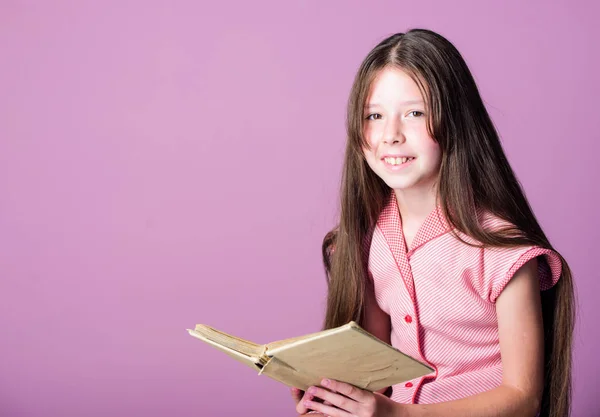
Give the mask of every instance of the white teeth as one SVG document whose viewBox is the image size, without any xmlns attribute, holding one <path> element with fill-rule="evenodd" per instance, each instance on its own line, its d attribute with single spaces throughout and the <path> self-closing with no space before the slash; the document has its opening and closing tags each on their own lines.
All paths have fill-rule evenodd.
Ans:
<svg viewBox="0 0 600 417">
<path fill-rule="evenodd" d="M 395 157 L 397 158 L 391 157 L 386 157 L 388 158 L 384 158 L 385 162 L 391 165 L 398 165 L 406 163 L 406 162 L 411 160 L 415 158 L 411 157 Z"/>
</svg>

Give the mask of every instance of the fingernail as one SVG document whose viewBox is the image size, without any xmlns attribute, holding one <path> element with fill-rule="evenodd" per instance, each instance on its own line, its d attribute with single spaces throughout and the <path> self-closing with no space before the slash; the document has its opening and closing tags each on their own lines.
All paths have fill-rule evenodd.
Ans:
<svg viewBox="0 0 600 417">
<path fill-rule="evenodd" d="M 307 396 L 307 400 L 313 400 L 314 396 L 313 398 L 313 395 L 308 394 Z"/>
<path fill-rule="evenodd" d="M 305 401 L 303 402 L 304 406 L 309 407 L 311 404 L 311 402 L 309 401 Z"/>
<path fill-rule="evenodd" d="M 323 379 L 322 381 L 322 385 L 326 387 L 330 385 L 330 380 L 327 379 Z"/>
</svg>

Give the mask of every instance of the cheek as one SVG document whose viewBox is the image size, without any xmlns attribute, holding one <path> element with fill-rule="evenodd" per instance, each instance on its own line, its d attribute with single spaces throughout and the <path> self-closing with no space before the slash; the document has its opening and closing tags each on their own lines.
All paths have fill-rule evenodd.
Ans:
<svg viewBox="0 0 600 417">
<path fill-rule="evenodd" d="M 441 150 L 438 145 L 434 147 L 432 146 L 429 151 L 429 153 L 428 157 L 430 166 L 433 171 L 438 171 L 440 168 L 442 160 L 442 155 Z"/>
<path fill-rule="evenodd" d="M 375 161 L 377 148 L 379 146 L 379 142 L 372 128 L 365 128 L 363 131 L 363 136 L 369 146 L 368 148 L 363 147 L 362 149 L 365 159 L 371 166 L 374 159 Z"/>
<path fill-rule="evenodd" d="M 367 149 L 363 148 L 363 154 L 367 164 L 371 169 L 371 170 L 375 171 L 376 169 L 376 155 L 375 157 L 374 149 Z"/>
<path fill-rule="evenodd" d="M 363 135 L 366 140 L 371 146 L 374 149 L 379 142 L 379 139 L 381 134 L 376 127 L 371 124 L 366 126 L 365 127 L 363 131 Z"/>
<path fill-rule="evenodd" d="M 373 149 L 371 149 L 363 148 L 363 154 L 365 159 L 369 165 L 371 165 L 375 158 L 374 154 Z"/>
<path fill-rule="evenodd" d="M 441 161 L 441 149 L 438 143 L 431 138 L 427 138 L 427 140 L 423 141 L 422 146 L 422 152 L 432 161 Z"/>
</svg>

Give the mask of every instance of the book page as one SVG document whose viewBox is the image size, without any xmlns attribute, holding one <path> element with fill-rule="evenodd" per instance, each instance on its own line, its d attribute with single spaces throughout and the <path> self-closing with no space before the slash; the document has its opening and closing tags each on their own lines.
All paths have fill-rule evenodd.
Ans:
<svg viewBox="0 0 600 417">
<path fill-rule="evenodd" d="M 317 332 L 306 335 L 282 340 L 268 343 L 267 345 L 267 349 L 269 352 L 274 351 L 281 347 L 288 346 L 295 342 L 316 337 L 324 334 L 331 333 L 337 329 L 330 329 L 323 331 Z"/>
<path fill-rule="evenodd" d="M 198 335 L 207 340 L 231 350 L 238 352 L 252 358 L 260 359 L 265 350 L 265 346 L 254 343 L 228 334 L 215 329 L 209 326 L 198 324 L 195 328 L 194 332 Z"/>
</svg>

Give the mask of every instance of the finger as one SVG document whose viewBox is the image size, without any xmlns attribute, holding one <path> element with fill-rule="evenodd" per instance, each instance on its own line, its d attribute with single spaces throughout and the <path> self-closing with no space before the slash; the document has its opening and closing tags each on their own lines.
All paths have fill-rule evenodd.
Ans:
<svg viewBox="0 0 600 417">
<path fill-rule="evenodd" d="M 321 382 L 322 386 L 341 394 L 347 397 L 352 399 L 357 402 L 363 403 L 367 401 L 369 397 L 368 393 L 352 385 L 342 382 L 334 380 L 324 379 Z"/>
<path fill-rule="evenodd" d="M 328 417 L 353 417 L 353 414 L 351 414 L 345 410 L 329 405 L 325 405 L 324 403 L 314 402 L 316 401 L 303 400 L 303 403 L 307 409 L 316 411 Z"/>
<path fill-rule="evenodd" d="M 333 406 L 353 414 L 358 414 L 360 404 L 354 400 L 350 398 L 344 396 L 338 393 L 332 392 L 326 389 L 319 387 L 312 386 L 307 390 L 307 394 L 312 395 L 317 399 L 322 399 L 324 406 L 326 401 L 329 405 Z"/>
<path fill-rule="evenodd" d="M 304 391 L 303 395 L 296 405 L 296 411 L 300 414 L 304 414 L 308 412 L 309 411 L 307 407 L 305 405 L 305 401 L 312 401 L 314 397 L 310 394 Z"/>
<path fill-rule="evenodd" d="M 305 392 L 295 387 L 292 387 L 291 389 L 291 393 L 293 400 L 297 403 L 301 400 Z"/>
</svg>

